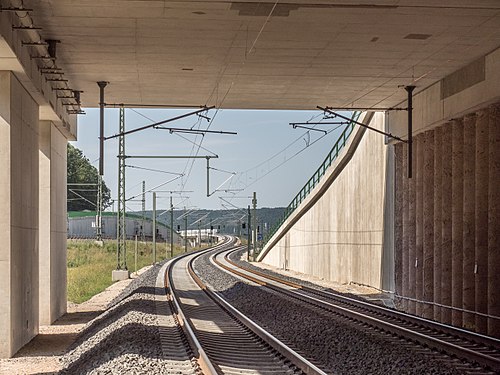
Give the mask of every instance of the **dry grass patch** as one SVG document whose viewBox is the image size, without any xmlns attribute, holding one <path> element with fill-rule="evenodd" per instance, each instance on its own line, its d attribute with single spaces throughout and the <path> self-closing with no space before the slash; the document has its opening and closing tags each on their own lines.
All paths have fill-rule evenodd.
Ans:
<svg viewBox="0 0 500 375">
<path fill-rule="evenodd" d="M 94 240 L 68 240 L 68 252 L 67 257 L 68 275 L 68 300 L 75 303 L 81 303 L 104 290 L 113 283 L 111 279 L 111 272 L 117 267 L 116 248 L 116 241 L 106 241 L 102 247 L 94 243 Z M 146 242 L 144 243 L 138 242 L 137 270 L 147 265 L 151 265 L 153 261 L 152 248 L 152 242 Z M 134 241 L 127 241 L 127 267 L 131 273 L 135 271 L 134 250 L 135 246 Z M 165 243 L 157 243 L 157 262 L 166 259 L 166 248 Z M 185 248 L 174 245 L 174 256 L 183 252 Z"/>
</svg>

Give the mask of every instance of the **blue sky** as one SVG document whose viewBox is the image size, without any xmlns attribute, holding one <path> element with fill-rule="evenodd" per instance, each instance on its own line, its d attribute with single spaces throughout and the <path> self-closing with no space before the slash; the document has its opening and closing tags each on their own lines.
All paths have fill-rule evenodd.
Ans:
<svg viewBox="0 0 500 375">
<path fill-rule="evenodd" d="M 141 193 L 141 182 L 145 180 L 147 190 L 168 181 L 173 180 L 157 190 L 179 191 L 193 191 L 182 195 L 174 194 L 174 204 L 189 207 L 220 209 L 231 206 L 221 200 L 219 196 L 239 207 L 246 207 L 250 202 L 249 196 L 256 190 L 259 207 L 271 207 L 286 206 L 310 177 L 330 150 L 344 126 L 325 135 L 321 132 L 292 128 L 288 122 L 304 122 L 314 117 L 319 121 L 322 117 L 321 111 L 289 111 L 221 110 L 215 115 L 216 111 L 212 109 L 207 115 L 213 119 L 209 129 L 236 132 L 236 135 L 205 134 L 198 155 L 218 155 L 219 159 L 211 159 L 210 182 L 210 197 L 206 197 L 206 160 L 169 159 L 127 159 L 126 180 L 127 199 Z M 126 136 L 126 155 L 194 155 L 203 137 L 190 134 L 173 133 L 163 130 L 150 129 Z M 86 109 L 86 115 L 79 116 L 78 140 L 72 144 L 81 149 L 94 166 L 98 166 L 99 109 Z M 188 109 L 177 110 L 155 109 L 126 109 L 125 114 L 126 131 L 192 111 Z M 117 139 L 105 141 L 105 170 L 104 179 L 115 199 L 117 191 L 118 145 Z M 206 129 L 210 122 L 195 115 L 185 119 L 170 123 L 165 126 Z M 119 109 L 106 109 L 105 124 L 107 136 L 118 133 Z M 158 208 L 167 208 L 170 193 L 158 192 Z M 128 201 L 127 206 L 129 210 L 140 210 L 140 202 Z M 146 197 L 146 208 L 151 209 L 152 196 L 149 192 Z M 325 124 L 321 129 L 332 130 L 338 126 Z M 147 171 L 139 168 L 157 169 L 163 172 Z M 217 188 L 230 191 L 213 192 Z"/>
</svg>

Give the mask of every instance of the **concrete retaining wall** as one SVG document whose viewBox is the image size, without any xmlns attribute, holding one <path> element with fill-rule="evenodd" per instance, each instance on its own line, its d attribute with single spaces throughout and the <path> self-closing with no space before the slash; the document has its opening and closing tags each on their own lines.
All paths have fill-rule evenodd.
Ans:
<svg viewBox="0 0 500 375">
<path fill-rule="evenodd" d="M 384 233 L 384 223 L 392 217 L 392 186 L 387 194 L 386 182 L 391 185 L 393 173 L 392 149 L 385 146 L 383 136 L 360 127 L 352 135 L 348 143 L 321 182 L 285 223 L 269 243 L 271 247 L 264 249 L 262 262 L 278 267 L 281 267 L 342 283 L 356 282 L 379 288 L 394 288 L 393 254 L 391 226 L 387 226 Z M 379 129 L 384 129 L 384 113 L 375 113 L 369 125 Z"/>
</svg>

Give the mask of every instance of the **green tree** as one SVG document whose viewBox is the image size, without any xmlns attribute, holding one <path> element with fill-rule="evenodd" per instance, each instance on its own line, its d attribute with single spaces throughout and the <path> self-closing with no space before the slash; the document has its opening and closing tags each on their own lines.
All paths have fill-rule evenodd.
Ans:
<svg viewBox="0 0 500 375">
<path fill-rule="evenodd" d="M 97 193 L 98 171 L 84 155 L 82 151 L 68 143 L 67 150 L 67 181 L 68 185 L 67 192 L 68 201 L 67 206 L 68 211 L 75 211 L 88 210 L 95 211 L 97 202 Z M 110 190 L 103 181 L 103 208 L 108 207 L 111 203 L 111 194 Z M 95 185 L 69 185 L 73 183 L 81 184 L 86 183 L 97 184 Z"/>
</svg>

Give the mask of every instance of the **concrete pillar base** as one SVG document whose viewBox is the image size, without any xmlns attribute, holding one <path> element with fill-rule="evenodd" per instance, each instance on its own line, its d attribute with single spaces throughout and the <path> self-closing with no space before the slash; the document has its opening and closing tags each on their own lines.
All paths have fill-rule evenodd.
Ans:
<svg viewBox="0 0 500 375">
<path fill-rule="evenodd" d="M 130 275 L 129 271 L 127 270 L 113 270 L 112 273 L 112 281 L 120 281 L 129 279 Z"/>
<path fill-rule="evenodd" d="M 102 240 L 98 241 L 100 240 L 96 240 L 95 239 L 94 244 L 99 246 L 102 247 L 104 246 L 104 242 Z"/>
</svg>

